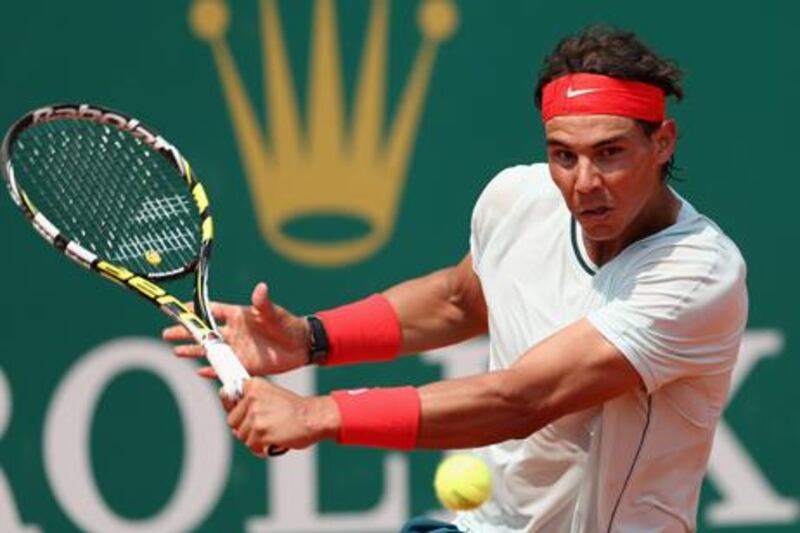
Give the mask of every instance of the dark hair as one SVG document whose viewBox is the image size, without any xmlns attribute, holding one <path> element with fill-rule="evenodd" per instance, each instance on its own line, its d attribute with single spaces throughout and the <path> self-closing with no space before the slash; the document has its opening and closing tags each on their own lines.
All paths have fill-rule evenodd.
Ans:
<svg viewBox="0 0 800 533">
<path fill-rule="evenodd" d="M 541 109 L 542 91 L 544 86 L 554 79 L 570 73 L 584 72 L 604 75 L 622 79 L 647 83 L 661 88 L 667 97 L 671 96 L 679 101 L 684 97 L 681 82 L 682 72 L 674 61 L 658 56 L 633 33 L 600 25 L 593 25 L 574 35 L 570 35 L 562 40 L 551 54 L 546 57 L 539 74 L 535 92 L 535 102 L 537 109 Z M 637 120 L 646 135 L 650 137 L 660 124 L 641 120 Z M 662 169 L 662 175 L 666 178 L 674 177 L 675 166 L 673 157 Z"/>
</svg>

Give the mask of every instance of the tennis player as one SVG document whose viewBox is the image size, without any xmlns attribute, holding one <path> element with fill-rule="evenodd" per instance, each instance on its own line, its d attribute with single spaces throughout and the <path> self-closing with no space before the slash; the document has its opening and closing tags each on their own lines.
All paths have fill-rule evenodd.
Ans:
<svg viewBox="0 0 800 533">
<path fill-rule="evenodd" d="M 490 370 L 483 375 L 413 387 L 337 391 L 328 396 L 302 397 L 257 378 L 247 383 L 242 401 L 229 408 L 228 421 L 240 439 L 258 455 L 270 444 L 299 449 L 328 438 L 343 444 L 406 450 L 417 448 L 473 448 L 492 468 L 495 492 L 479 510 L 458 514 L 453 525 L 421 519 L 406 524 L 406 531 L 535 532 L 695 531 L 698 496 L 717 423 L 723 410 L 747 315 L 745 264 L 735 244 L 711 221 L 668 185 L 676 142 L 676 123 L 665 114 L 666 97 L 681 99 L 680 72 L 673 62 L 660 58 L 631 33 L 595 27 L 563 40 L 545 61 L 534 96 L 545 126 L 548 163 L 508 167 L 490 181 L 474 207 L 469 254 L 457 265 L 399 285 L 355 303 L 301 318 L 270 302 L 265 284 L 255 287 L 251 306 L 216 305 L 230 343 L 253 374 L 271 374 L 311 363 L 330 365 L 375 361 L 444 346 L 488 332 L 490 340 Z M 164 332 L 169 341 L 189 339 L 178 327 Z M 198 356 L 199 347 L 176 346 L 177 355 Z"/>
</svg>

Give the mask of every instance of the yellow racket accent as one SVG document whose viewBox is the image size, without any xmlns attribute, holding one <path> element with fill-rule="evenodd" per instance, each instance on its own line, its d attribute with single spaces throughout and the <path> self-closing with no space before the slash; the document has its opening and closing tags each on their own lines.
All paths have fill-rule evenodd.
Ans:
<svg viewBox="0 0 800 533">
<path fill-rule="evenodd" d="M 184 304 L 172 295 L 168 294 L 155 298 L 155 300 L 162 308 L 182 322 L 186 324 L 191 324 L 200 334 L 205 335 L 213 333 L 210 327 Z"/>
<path fill-rule="evenodd" d="M 105 261 L 99 261 L 97 265 L 97 269 L 108 278 L 118 282 L 124 282 L 133 276 L 133 273 L 124 268 L 116 266 Z"/>
<path fill-rule="evenodd" d="M 192 193 L 200 213 L 204 212 L 209 206 L 209 201 L 206 193 L 202 184 L 198 183 L 192 188 Z"/>
<path fill-rule="evenodd" d="M 155 266 L 161 263 L 162 259 L 160 254 L 155 250 L 147 250 L 144 255 L 145 258 L 148 263 Z"/>
<path fill-rule="evenodd" d="M 22 200 L 29 211 L 34 214 L 38 213 L 38 210 L 25 192 L 26 191 L 22 191 L 21 196 Z"/>
<path fill-rule="evenodd" d="M 212 218 L 208 217 L 203 221 L 202 226 L 202 237 L 203 241 L 208 241 L 212 239 L 213 235 L 213 225 Z"/>
<path fill-rule="evenodd" d="M 158 298 L 165 295 L 166 293 L 161 287 L 143 278 L 137 276 L 129 280 L 128 284 L 134 288 L 140 293 L 150 299 L 157 301 Z"/>
<path fill-rule="evenodd" d="M 194 178 L 190 164 L 185 159 L 181 158 L 181 162 L 182 162 L 185 169 L 185 173 L 184 178 L 190 187 L 194 182 Z"/>
</svg>

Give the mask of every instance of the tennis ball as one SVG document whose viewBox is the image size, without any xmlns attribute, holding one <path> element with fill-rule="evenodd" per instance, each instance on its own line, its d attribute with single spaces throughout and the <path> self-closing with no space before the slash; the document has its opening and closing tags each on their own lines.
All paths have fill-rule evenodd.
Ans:
<svg viewBox="0 0 800 533">
<path fill-rule="evenodd" d="M 491 474 L 486 464 L 478 457 L 468 454 L 456 454 L 448 457 L 439 464 L 435 473 L 434 486 L 437 497 L 446 508 L 460 511 L 473 509 L 479 506 L 487 500 L 491 492 Z"/>
</svg>

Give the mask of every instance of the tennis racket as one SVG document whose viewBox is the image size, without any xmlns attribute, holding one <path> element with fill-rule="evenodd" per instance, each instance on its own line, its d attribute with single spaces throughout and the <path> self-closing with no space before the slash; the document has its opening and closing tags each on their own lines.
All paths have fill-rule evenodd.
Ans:
<svg viewBox="0 0 800 533">
<path fill-rule="evenodd" d="M 250 376 L 223 338 L 210 311 L 207 286 L 208 268 L 213 238 L 213 225 L 207 193 L 188 163 L 174 146 L 138 120 L 112 110 L 88 104 L 60 104 L 39 108 L 25 115 L 9 128 L 0 149 L 0 164 L 11 196 L 35 229 L 45 240 L 73 261 L 145 298 L 187 329 L 206 352 L 207 358 L 219 377 L 225 396 L 234 400 L 241 396 L 243 384 Z M 194 274 L 192 310 L 161 286 L 166 282 L 186 278 Z M 285 449 L 270 446 L 269 455 L 285 453 Z"/>
</svg>

